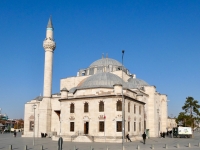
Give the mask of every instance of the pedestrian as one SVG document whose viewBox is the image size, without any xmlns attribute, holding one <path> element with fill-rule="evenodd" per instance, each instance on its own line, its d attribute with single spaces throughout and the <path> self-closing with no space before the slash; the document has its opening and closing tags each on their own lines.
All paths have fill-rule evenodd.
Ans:
<svg viewBox="0 0 200 150">
<path fill-rule="evenodd" d="M 165 138 L 165 132 L 163 132 L 163 138 Z"/>
<path fill-rule="evenodd" d="M 63 138 L 61 136 L 58 141 L 58 150 L 62 150 L 63 140 Z"/>
<path fill-rule="evenodd" d="M 129 134 L 127 134 L 126 137 L 130 142 L 132 142 L 129 136 Z"/>
<path fill-rule="evenodd" d="M 145 144 L 146 136 L 145 131 L 142 135 L 144 144 Z"/>
<path fill-rule="evenodd" d="M 170 133 L 170 137 L 172 133 L 172 130 L 168 133 Z"/>
<path fill-rule="evenodd" d="M 17 134 L 15 129 L 14 132 L 14 137 L 16 137 L 16 133 Z"/>
<path fill-rule="evenodd" d="M 160 133 L 160 137 L 162 138 L 163 137 L 163 133 L 161 131 Z"/>
</svg>

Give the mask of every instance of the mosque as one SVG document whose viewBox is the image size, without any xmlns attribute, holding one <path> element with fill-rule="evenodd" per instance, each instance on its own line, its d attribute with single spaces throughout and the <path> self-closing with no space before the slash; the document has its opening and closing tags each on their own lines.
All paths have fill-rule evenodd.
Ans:
<svg viewBox="0 0 200 150">
<path fill-rule="evenodd" d="M 46 32 L 46 37 L 43 43 L 44 51 L 45 49 L 44 74 L 44 81 L 43 96 L 39 96 L 31 100 L 25 104 L 24 123 L 24 133 L 23 137 L 40 137 L 42 133 L 47 133 L 54 141 L 61 135 L 65 141 L 98 142 L 120 142 L 122 139 L 122 132 L 125 135 L 129 133 L 130 139 L 135 140 L 140 139 L 143 132 L 146 132 L 148 137 L 158 137 L 160 132 L 166 131 L 167 127 L 167 95 L 158 93 L 154 85 L 150 85 L 143 80 L 136 78 L 136 74 L 131 74 L 128 69 L 115 59 L 104 57 L 91 63 L 88 68 L 79 70 L 76 76 L 64 78 L 60 80 L 60 92 L 52 95 L 52 76 L 53 54 L 56 47 L 56 44 L 53 37 L 54 30 L 51 18 L 50 18 L 47 25 Z"/>
</svg>

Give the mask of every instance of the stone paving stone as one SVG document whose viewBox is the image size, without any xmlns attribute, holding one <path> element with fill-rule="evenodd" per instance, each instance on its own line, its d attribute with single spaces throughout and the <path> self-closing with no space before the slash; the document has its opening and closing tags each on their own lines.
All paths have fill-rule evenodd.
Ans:
<svg viewBox="0 0 200 150">
<path fill-rule="evenodd" d="M 125 150 L 136 150 L 139 144 L 140 150 L 151 150 L 152 143 L 154 145 L 154 149 L 157 150 L 165 150 L 165 144 L 167 144 L 169 150 L 196 150 L 200 149 L 199 145 L 200 141 L 200 133 L 195 131 L 194 138 L 172 138 L 168 137 L 164 138 L 151 138 L 146 140 L 146 144 L 144 145 L 142 141 L 124 142 Z M 58 148 L 57 149 L 58 142 L 56 141 L 52 141 L 51 138 L 35 138 L 35 146 L 33 146 L 33 138 L 22 138 L 20 133 L 18 133 L 16 139 L 15 136 L 14 138 L 12 133 L 7 133 L 3 134 L 0 134 L 0 150 L 8 150 L 9 145 L 12 145 L 13 149 L 14 150 L 24 150 L 24 146 L 26 145 L 28 146 L 28 150 L 41 150 L 41 145 L 43 145 L 44 149 L 45 150 L 57 150 Z M 64 140 L 63 146 L 63 150 L 74 150 L 74 145 L 79 150 L 91 150 L 91 146 L 96 150 L 107 150 L 107 146 L 110 150 L 122 150 L 122 144 L 120 143 L 93 143 L 69 142 L 65 142 Z M 190 143 L 191 147 L 188 147 L 188 143 Z M 177 148 L 177 143 L 179 144 L 179 148 Z"/>
</svg>

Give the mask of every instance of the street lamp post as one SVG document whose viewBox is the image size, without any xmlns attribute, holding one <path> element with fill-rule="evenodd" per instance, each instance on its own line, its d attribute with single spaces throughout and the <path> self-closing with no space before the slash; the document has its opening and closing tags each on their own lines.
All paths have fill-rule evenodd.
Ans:
<svg viewBox="0 0 200 150">
<path fill-rule="evenodd" d="M 124 108 L 125 110 L 124 106 L 125 102 L 124 102 L 123 87 L 123 60 L 124 52 L 126 51 L 122 50 L 122 150 L 124 150 L 124 140 L 125 126 L 125 115 Z"/>
<path fill-rule="evenodd" d="M 12 121 L 10 119 L 10 134 L 11 132 Z"/>
<path fill-rule="evenodd" d="M 60 103 L 60 119 L 59 117 L 60 121 L 60 132 L 59 137 L 61 137 L 61 125 L 62 127 L 61 122 L 61 100 Z"/>
<path fill-rule="evenodd" d="M 37 137 L 39 137 L 39 113 L 38 116 L 38 130 Z"/>
<path fill-rule="evenodd" d="M 173 127 L 172 120 L 173 114 L 171 114 L 171 118 L 172 130 L 172 139 L 173 137 Z"/>
<path fill-rule="evenodd" d="M 104 113 L 104 138 L 106 143 L 105 131 L 105 121 L 106 117 Z"/>
<path fill-rule="evenodd" d="M 159 109 L 157 109 L 158 116 L 157 114 L 158 118 L 158 138 L 159 136 L 159 131 L 160 133 L 159 129 L 160 130 L 159 117 Z"/>
<path fill-rule="evenodd" d="M 35 144 L 35 110 L 37 105 L 35 104 L 33 105 L 34 113 L 34 125 L 33 138 L 33 147 Z"/>
</svg>

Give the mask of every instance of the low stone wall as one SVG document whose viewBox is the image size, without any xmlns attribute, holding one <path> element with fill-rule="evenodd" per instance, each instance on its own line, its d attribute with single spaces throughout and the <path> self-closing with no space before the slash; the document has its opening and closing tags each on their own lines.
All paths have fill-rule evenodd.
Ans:
<svg viewBox="0 0 200 150">
<path fill-rule="evenodd" d="M 84 135 L 78 136 L 72 136 L 62 135 L 63 141 L 81 142 L 104 142 L 117 143 L 121 143 L 122 141 L 122 137 L 120 136 L 105 136 L 107 137 L 101 136 L 92 136 L 88 135 L 82 136 Z M 129 138 L 133 141 L 140 140 L 142 140 L 142 137 L 136 136 L 132 136 Z M 59 137 L 60 136 L 52 136 L 52 140 L 54 141 L 58 141 Z M 125 137 L 125 142 L 127 141 Z"/>
</svg>

